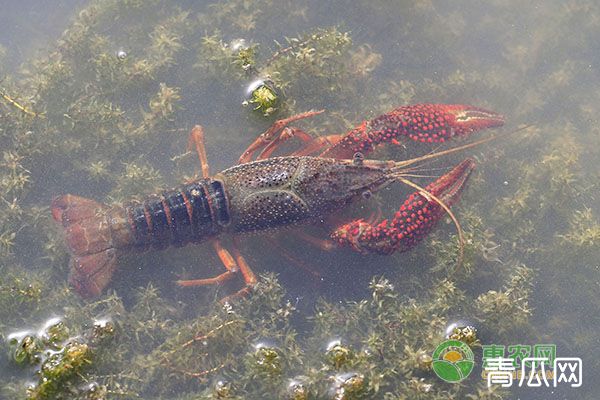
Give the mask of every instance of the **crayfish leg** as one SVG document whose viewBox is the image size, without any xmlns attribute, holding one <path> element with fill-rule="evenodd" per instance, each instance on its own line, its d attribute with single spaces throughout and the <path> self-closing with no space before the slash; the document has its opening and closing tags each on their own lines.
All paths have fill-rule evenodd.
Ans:
<svg viewBox="0 0 600 400">
<path fill-rule="evenodd" d="M 273 141 L 282 130 L 291 123 L 299 120 L 315 116 L 324 112 L 324 110 L 319 110 L 317 111 L 310 111 L 294 115 L 290 117 L 276 121 L 252 143 L 248 147 L 242 154 L 239 159 L 240 164 L 252 161 L 254 154 L 268 146 L 271 141 Z"/>
<path fill-rule="evenodd" d="M 236 261 L 244 278 L 245 284 L 247 288 L 252 288 L 257 282 L 256 277 L 249 265 L 239 250 L 239 240 L 235 237 L 233 238 L 234 243 L 232 247 L 232 251 L 234 255 Z"/>
<path fill-rule="evenodd" d="M 184 287 L 206 286 L 210 285 L 221 284 L 231 279 L 235 276 L 235 272 L 227 271 L 223 273 L 214 277 L 201 279 L 185 280 L 180 280 L 176 281 L 177 285 Z"/>
<path fill-rule="evenodd" d="M 224 265 L 227 271 L 214 277 L 201 279 L 185 280 L 177 280 L 177 285 L 184 287 L 204 286 L 206 285 L 221 284 L 233 278 L 237 272 L 241 272 L 244 279 L 245 285 L 241 290 L 233 295 L 236 296 L 248 293 L 251 288 L 256 284 L 257 280 L 245 259 L 238 250 L 238 244 L 235 238 L 231 253 L 223 246 L 219 240 L 213 240 L 211 243 L 223 265 Z M 221 301 L 232 297 L 229 296 Z"/>
<path fill-rule="evenodd" d="M 185 280 L 179 280 L 176 282 L 179 286 L 186 287 L 201 286 L 217 284 L 221 284 L 235 276 L 239 269 L 237 264 L 230 252 L 224 248 L 219 240 L 212 240 L 211 244 L 215 250 L 220 260 L 225 267 L 227 271 L 215 277 L 201 279 Z"/>
<path fill-rule="evenodd" d="M 300 156 L 309 155 L 320 151 L 322 152 L 331 147 L 336 145 L 344 136 L 340 134 L 334 134 L 330 135 L 313 138 L 311 142 L 306 143 L 304 147 L 291 154 L 295 156 Z"/>
<path fill-rule="evenodd" d="M 321 278 L 321 275 L 316 269 L 300 260 L 273 238 L 266 237 L 266 239 L 272 247 L 276 248 L 287 261 L 291 264 L 293 264 L 301 269 L 307 273 L 313 278 L 317 280 Z"/>
<path fill-rule="evenodd" d="M 281 132 L 277 138 L 268 143 L 256 159 L 261 160 L 268 158 L 282 145 L 290 139 L 294 137 L 297 137 L 306 143 L 311 143 L 314 139 L 309 134 L 302 130 L 298 128 L 292 127 L 285 127 Z"/>
<path fill-rule="evenodd" d="M 188 141 L 188 151 L 192 150 L 192 148 L 195 148 L 199 158 L 202 174 L 202 178 L 208 178 L 210 175 L 210 170 L 205 147 L 205 139 L 203 129 L 200 125 L 195 125 L 190 133 Z"/>
<path fill-rule="evenodd" d="M 226 303 L 235 298 L 243 297 L 249 294 L 256 284 L 257 280 L 255 275 L 249 266 L 245 259 L 241 254 L 239 250 L 239 243 L 238 239 L 234 236 L 234 243 L 232 249 L 236 262 L 239 267 L 242 274 L 245 282 L 245 286 L 233 294 L 221 299 L 221 303 Z"/>
<path fill-rule="evenodd" d="M 331 240 L 323 239 L 314 236 L 306 232 L 298 230 L 292 233 L 300 239 L 324 251 L 330 251 L 335 248 L 335 244 Z"/>
</svg>

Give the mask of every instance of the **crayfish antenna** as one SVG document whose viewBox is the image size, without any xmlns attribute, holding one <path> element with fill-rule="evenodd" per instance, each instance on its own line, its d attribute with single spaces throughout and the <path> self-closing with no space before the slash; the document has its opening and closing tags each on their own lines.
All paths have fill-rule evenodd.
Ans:
<svg viewBox="0 0 600 400">
<path fill-rule="evenodd" d="M 534 124 L 527 124 L 512 131 L 507 134 L 499 135 L 493 135 L 489 137 L 475 141 L 470 143 L 434 153 L 432 153 L 406 160 L 395 162 L 391 172 L 397 172 L 402 173 L 405 167 L 412 165 L 418 162 L 437 158 L 479 146 L 505 136 L 519 132 L 534 126 Z"/>
</svg>

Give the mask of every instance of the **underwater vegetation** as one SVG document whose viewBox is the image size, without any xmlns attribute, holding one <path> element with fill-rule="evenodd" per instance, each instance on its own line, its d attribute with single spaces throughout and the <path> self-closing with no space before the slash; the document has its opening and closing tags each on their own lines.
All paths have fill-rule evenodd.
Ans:
<svg viewBox="0 0 600 400">
<path fill-rule="evenodd" d="M 511 399 L 511 392 L 488 388 L 476 372 L 461 384 L 444 383 L 431 372 L 432 351 L 447 335 L 470 344 L 478 359 L 484 344 L 556 343 L 559 355 L 583 358 L 587 372 L 600 369 L 597 332 L 600 327 L 600 220 L 599 191 L 600 133 L 597 83 L 600 71 L 597 58 L 600 6 L 589 0 L 530 5 L 508 1 L 491 1 L 475 7 L 470 3 L 355 1 L 351 11 L 341 2 L 230 0 L 188 7 L 161 0 L 94 0 L 76 12 L 65 31 L 43 54 L 28 60 L 15 72 L 3 67 L 11 49 L 0 47 L 0 335 L 5 356 L 0 363 L 0 398 L 13 399 L 448 399 Z M 456 211 L 466 236 L 463 268 L 455 272 L 458 239 L 450 224 L 409 254 L 380 257 L 349 255 L 340 250 L 328 278 L 337 292 L 306 290 L 317 298 L 307 307 L 293 295 L 299 290 L 286 281 L 286 259 L 273 264 L 261 240 L 247 240 L 244 251 L 262 274 L 251 296 L 223 305 L 214 290 L 177 291 L 171 283 L 180 277 L 213 276 L 218 262 L 201 246 L 124 259 L 109 293 L 93 301 L 80 300 L 67 284 L 68 254 L 47 207 L 55 195 L 70 192 L 109 203 L 147 194 L 190 178 L 197 169 L 195 155 L 185 151 L 190 128 L 197 123 L 204 125 L 212 170 L 217 171 L 233 164 L 242 150 L 275 119 L 311 109 L 326 109 L 326 114 L 300 122 L 303 129 L 317 135 L 344 132 L 357 123 L 405 103 L 461 101 L 500 111 L 512 127 L 528 123 L 530 128 L 501 138 L 474 151 L 478 167 Z M 382 148 L 377 159 L 400 159 L 433 150 L 429 146 Z M 386 212 L 399 206 L 398 193 L 384 191 L 372 200 Z M 598 384 L 589 382 L 577 391 L 578 398 L 595 398 Z M 424 167 L 424 175 L 441 175 L 440 168 L 455 164 L 452 159 Z M 309 251 L 299 244 L 289 250 L 296 254 Z M 356 206 L 352 213 L 369 213 Z M 316 255 L 313 268 L 322 268 Z"/>
</svg>

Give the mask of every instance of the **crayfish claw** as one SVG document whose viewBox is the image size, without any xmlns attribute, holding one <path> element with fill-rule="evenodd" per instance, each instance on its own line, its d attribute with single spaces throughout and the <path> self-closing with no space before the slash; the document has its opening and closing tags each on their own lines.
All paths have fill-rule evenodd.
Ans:
<svg viewBox="0 0 600 400">
<path fill-rule="evenodd" d="M 446 105 L 447 113 L 454 116 L 454 120 L 451 125 L 456 135 L 464 135 L 484 129 L 499 127 L 503 125 L 505 121 L 502 115 L 482 108 L 466 105 Z"/>
<path fill-rule="evenodd" d="M 401 144 L 401 138 L 406 137 L 414 141 L 429 143 L 442 143 L 456 136 L 464 136 L 483 129 L 498 127 L 504 125 L 504 117 L 498 113 L 474 106 L 458 104 L 416 104 L 397 108 L 390 112 L 381 115 L 369 121 L 365 121 L 342 137 L 339 141 L 325 150 L 320 157 L 351 158 L 354 153 L 359 152 L 366 156 L 374 150 L 376 146 L 386 143 Z"/>
<path fill-rule="evenodd" d="M 504 125 L 504 117 L 497 113 L 478 107 L 460 104 L 418 104 L 396 108 L 391 112 L 380 116 L 371 121 L 371 129 L 382 132 L 377 135 L 386 141 L 399 136 L 404 136 L 416 141 L 430 143 L 440 143 L 457 136 L 464 136 L 483 129 L 498 127 Z"/>
<path fill-rule="evenodd" d="M 360 253 L 390 254 L 396 251 L 407 251 L 424 239 L 453 204 L 457 201 L 475 165 L 473 159 L 466 159 L 449 172 L 430 184 L 423 190 L 418 190 L 410 195 L 391 219 L 378 222 L 370 223 L 362 219 L 356 220 L 341 226 L 332 233 L 331 238 L 340 246 L 349 247 Z"/>
</svg>

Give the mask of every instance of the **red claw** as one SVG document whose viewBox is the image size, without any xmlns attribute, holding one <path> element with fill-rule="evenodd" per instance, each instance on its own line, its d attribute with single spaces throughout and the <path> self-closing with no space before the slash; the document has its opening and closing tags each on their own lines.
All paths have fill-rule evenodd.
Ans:
<svg viewBox="0 0 600 400">
<path fill-rule="evenodd" d="M 448 119 L 449 133 L 448 138 L 456 136 L 466 135 L 483 129 L 492 128 L 503 126 L 505 121 L 502 115 L 482 108 L 466 105 L 436 105 L 438 110 L 444 112 L 446 116 L 451 117 Z"/>
<path fill-rule="evenodd" d="M 367 253 L 390 254 L 396 251 L 403 252 L 413 247 L 428 235 L 435 225 L 445 213 L 442 207 L 433 199 L 426 195 L 416 192 L 409 196 L 391 220 L 384 220 L 377 224 L 371 224 L 362 219 L 353 221 L 338 228 L 331 236 L 338 245 L 350 247 L 359 253 Z M 426 187 L 427 191 L 439 199 L 448 207 L 452 206 L 458 199 L 475 165 L 473 159 L 466 159 L 448 173 L 444 175 Z"/>
<path fill-rule="evenodd" d="M 416 141 L 431 143 L 440 143 L 457 136 L 464 136 L 482 129 L 503 126 L 505 117 L 497 113 L 473 106 L 457 104 L 417 104 L 408 106 L 402 106 L 390 112 L 363 123 L 349 132 L 338 142 L 324 151 L 320 156 L 338 158 L 351 158 L 355 152 L 361 152 L 366 156 L 379 144 L 390 142 L 396 142 L 404 136 Z"/>
</svg>

